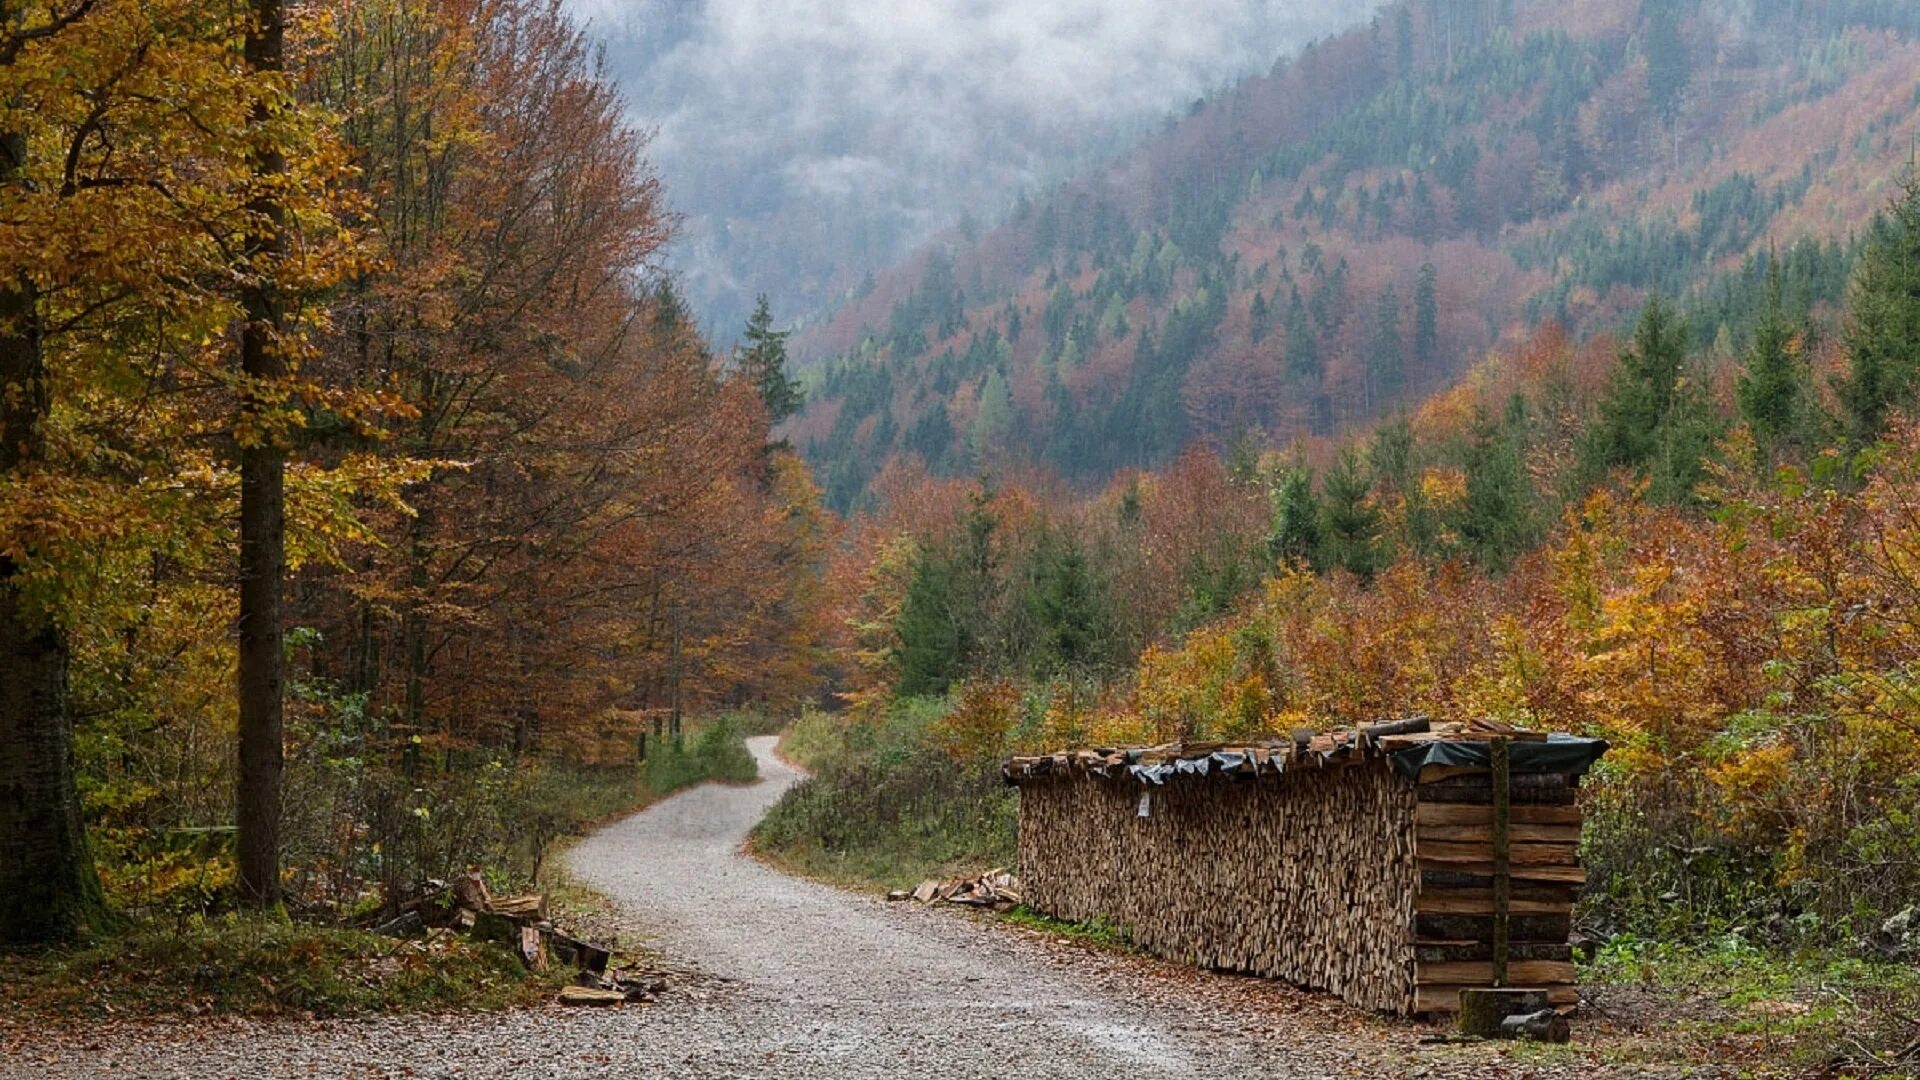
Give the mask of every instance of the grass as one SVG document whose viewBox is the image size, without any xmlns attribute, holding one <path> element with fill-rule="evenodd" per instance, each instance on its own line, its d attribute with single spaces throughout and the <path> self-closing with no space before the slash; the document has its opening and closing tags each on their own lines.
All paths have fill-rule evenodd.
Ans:
<svg viewBox="0 0 1920 1080">
<path fill-rule="evenodd" d="M 1126 928 L 1099 918 L 1088 922 L 1066 922 L 1020 905 L 1000 916 L 1004 922 L 1031 931 L 1052 936 L 1065 938 L 1101 949 L 1120 952 L 1138 952 Z"/>
<path fill-rule="evenodd" d="M 1920 966 L 1868 960 L 1831 950 L 1788 951 L 1759 947 L 1732 933 L 1696 944 L 1622 936 L 1610 941 L 1580 973 L 1583 985 L 1604 1010 L 1629 1023 L 1643 1023 L 1673 1045 L 1665 1052 L 1685 1058 L 1779 1066 L 1833 1076 L 1920 1075 Z"/>
<path fill-rule="evenodd" d="M 811 712 L 797 721 L 782 745 L 783 753 L 814 774 L 791 789 L 752 833 L 755 850 L 786 870 L 839 884 L 877 890 L 908 887 L 925 879 L 973 872 L 1014 862 L 1018 799 L 992 768 L 959 766 L 935 745 L 929 730 L 948 710 L 943 699 L 898 702 L 878 721 L 853 721 Z"/>
<path fill-rule="evenodd" d="M 379 1012 L 496 1009 L 533 1002 L 554 990 L 553 978 L 529 975 L 508 950 L 445 935 L 428 942 L 401 941 L 354 930 L 298 924 L 268 917 L 234 915 L 192 922 L 188 927 L 141 925 L 124 934 L 75 949 L 16 956 L 0 960 L 0 999 L 8 1016 L 43 1019 L 206 1014 L 348 1016 Z"/>
</svg>

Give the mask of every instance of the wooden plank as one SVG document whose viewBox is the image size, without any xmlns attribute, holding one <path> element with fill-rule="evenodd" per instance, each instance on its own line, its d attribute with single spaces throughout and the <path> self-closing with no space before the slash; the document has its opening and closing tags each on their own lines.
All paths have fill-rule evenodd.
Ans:
<svg viewBox="0 0 1920 1080">
<path fill-rule="evenodd" d="M 1577 845 L 1581 837 L 1581 827 L 1577 825 L 1521 823 L 1510 824 L 1510 840 L 1515 843 L 1559 843 Z M 1438 842 L 1491 844 L 1493 840 L 1493 827 L 1490 823 L 1482 825 L 1423 825 L 1417 827 L 1416 834 L 1419 839 Z"/>
<path fill-rule="evenodd" d="M 1463 986 L 1420 985 L 1415 990 L 1414 1009 L 1415 1013 L 1452 1013 L 1458 1011 L 1458 995 Z M 1546 986 L 1549 1003 L 1557 1007 L 1577 1005 L 1580 1000 L 1578 987 L 1574 985 Z"/>
<path fill-rule="evenodd" d="M 1417 964 L 1415 980 L 1417 985 L 1492 985 L 1495 979 L 1497 963 L 1490 961 L 1463 961 Z M 1575 966 L 1569 961 L 1510 960 L 1507 965 L 1507 978 L 1512 985 L 1571 984 L 1576 980 Z"/>
<path fill-rule="evenodd" d="M 1500 853 L 1491 845 L 1432 840 L 1421 834 L 1416 847 L 1417 858 L 1437 862 L 1498 862 Z M 1510 845 L 1508 859 L 1511 866 L 1578 866 L 1578 845 L 1563 843 L 1516 843 Z"/>
<path fill-rule="evenodd" d="M 1492 806 L 1464 803 L 1421 802 L 1415 806 L 1415 823 L 1420 826 L 1491 826 L 1493 819 Z M 1515 803 L 1509 808 L 1513 825 L 1565 825 L 1579 827 L 1583 821 L 1583 814 L 1579 806 L 1543 805 Z"/>
<path fill-rule="evenodd" d="M 1490 962 L 1492 958 L 1492 944 L 1484 941 L 1454 942 L 1415 942 L 1415 960 L 1422 965 L 1445 962 Z M 1547 961 L 1570 962 L 1572 957 L 1572 946 L 1565 944 L 1513 942 L 1509 945 L 1509 958 L 1514 961 Z"/>
<path fill-rule="evenodd" d="M 1445 886 L 1469 885 L 1490 887 L 1494 867 L 1492 861 L 1433 860 L 1422 858 L 1419 863 L 1424 883 Z M 1518 866 L 1510 868 L 1510 876 L 1516 883 L 1529 882 L 1571 886 L 1576 890 L 1586 884 L 1588 871 L 1579 866 L 1549 865 L 1545 866 Z M 1467 875 L 1484 879 L 1471 882 L 1439 879 L 1433 875 Z"/>
<path fill-rule="evenodd" d="M 1431 767 L 1423 772 L 1415 795 L 1420 803 L 1481 805 L 1490 807 L 1492 801 L 1491 772 L 1486 769 L 1455 770 L 1429 777 L 1427 772 L 1441 767 Z M 1576 790 L 1567 777 L 1556 774 L 1517 774 L 1511 777 L 1511 802 L 1515 805 L 1549 805 L 1572 806 L 1576 799 Z"/>
<path fill-rule="evenodd" d="M 1430 874 L 1423 873 L 1420 888 L 1422 894 L 1442 893 L 1483 896 L 1491 900 L 1493 896 L 1493 880 L 1491 874 L 1471 875 L 1445 871 L 1437 871 Z M 1549 882 L 1512 883 L 1511 896 L 1528 900 L 1553 901 L 1569 905 L 1573 904 L 1579 895 L 1579 887 L 1567 883 Z M 1492 940 L 1490 932 L 1486 940 Z"/>
<path fill-rule="evenodd" d="M 1494 898 L 1490 889 L 1422 889 L 1415 906 L 1418 913 L 1484 915 L 1494 915 Z M 1565 900 L 1514 899 L 1510 905 L 1510 914 L 1555 915 L 1569 913 L 1570 902 Z"/>
<path fill-rule="evenodd" d="M 1432 912 L 1419 912 L 1415 920 L 1415 932 L 1418 938 L 1429 940 L 1469 940 L 1490 942 L 1492 931 L 1491 914 Z M 1510 920 L 1510 942 L 1566 943 L 1571 934 L 1571 904 L 1556 912 L 1543 914 L 1514 914 Z"/>
</svg>

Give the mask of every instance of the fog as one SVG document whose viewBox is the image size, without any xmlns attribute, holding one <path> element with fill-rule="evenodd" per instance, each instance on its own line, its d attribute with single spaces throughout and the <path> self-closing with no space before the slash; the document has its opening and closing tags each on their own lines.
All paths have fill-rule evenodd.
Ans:
<svg viewBox="0 0 1920 1080">
<path fill-rule="evenodd" d="M 989 221 L 1027 191 L 1123 146 L 1125 137 L 1219 85 L 1269 66 L 1307 42 L 1368 17 L 1376 0 L 567 0 L 602 42 L 638 123 L 657 131 L 651 154 L 684 221 L 672 258 L 690 298 L 719 337 L 728 338 L 757 291 L 770 294 L 783 322 L 807 315 L 965 214 Z"/>
</svg>

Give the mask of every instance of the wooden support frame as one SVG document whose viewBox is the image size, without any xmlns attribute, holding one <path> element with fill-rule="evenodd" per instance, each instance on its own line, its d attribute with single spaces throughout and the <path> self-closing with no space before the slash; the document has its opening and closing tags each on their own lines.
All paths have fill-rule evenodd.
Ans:
<svg viewBox="0 0 1920 1080">
<path fill-rule="evenodd" d="M 1493 822 L 1493 941 L 1492 980 L 1495 987 L 1508 986 L 1510 913 L 1511 903 L 1511 781 L 1509 743 L 1505 737 L 1497 737 L 1491 743 Z"/>
</svg>

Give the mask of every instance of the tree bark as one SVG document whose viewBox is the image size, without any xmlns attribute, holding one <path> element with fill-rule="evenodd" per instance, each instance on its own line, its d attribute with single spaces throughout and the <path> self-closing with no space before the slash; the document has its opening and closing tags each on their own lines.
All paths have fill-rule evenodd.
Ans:
<svg viewBox="0 0 1920 1080">
<path fill-rule="evenodd" d="M 73 719 L 68 692 L 68 646 L 60 629 L 21 592 L 21 568 L 14 559 L 0 554 L 0 943 L 27 944 L 64 941 L 105 925 L 107 908 L 86 841 L 75 780 Z M 24 275 L 0 284 L 0 474 L 32 468 L 44 455 L 44 423 L 51 408 L 36 288 Z M 0 190 L 18 184 L 26 162 L 27 142 L 22 133 L 0 133 Z M 0 26 L 11 26 L 16 13 L 0 2 Z"/>
<path fill-rule="evenodd" d="M 283 207 L 272 194 L 274 178 L 286 170 L 285 156 L 268 136 L 260 138 L 253 167 L 262 192 L 248 205 L 252 218 L 246 250 L 245 323 L 241 331 L 241 365 L 251 390 L 243 408 L 262 418 L 238 453 L 241 477 L 238 648 L 238 771 L 236 803 L 238 885 L 245 904 L 270 909 L 280 901 L 280 843 L 284 672 L 282 598 L 286 570 L 284 494 L 286 457 L 280 423 L 262 414 L 277 407 L 267 393 L 288 371 L 272 263 L 282 250 Z M 281 0 L 253 0 L 244 50 L 249 69 L 258 76 L 284 72 L 284 12 Z M 271 114 L 264 89 L 251 117 L 256 127 L 269 122 Z"/>
</svg>

